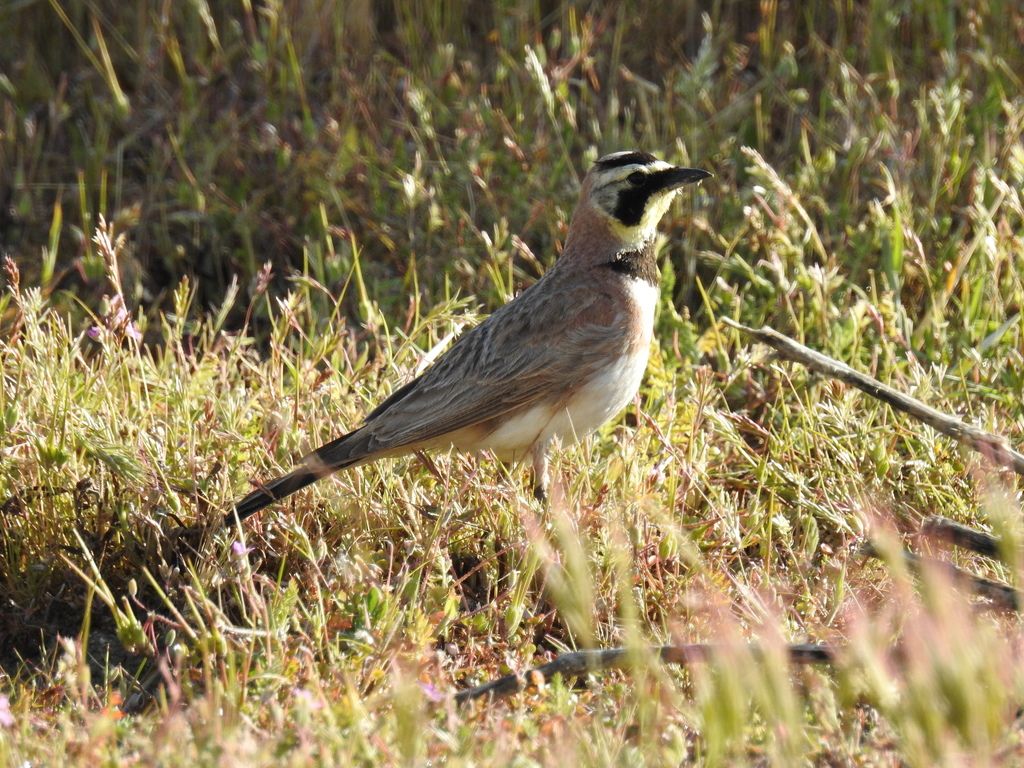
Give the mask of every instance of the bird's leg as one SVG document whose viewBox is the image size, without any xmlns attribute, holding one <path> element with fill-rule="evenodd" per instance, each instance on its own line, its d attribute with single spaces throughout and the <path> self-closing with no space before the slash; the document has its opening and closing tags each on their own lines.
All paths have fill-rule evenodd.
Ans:
<svg viewBox="0 0 1024 768">
<path fill-rule="evenodd" d="M 531 448 L 531 453 L 533 472 L 533 495 L 539 502 L 546 502 L 548 498 L 549 476 L 547 456 L 547 451 L 549 444 L 549 440 L 540 440 Z"/>
</svg>

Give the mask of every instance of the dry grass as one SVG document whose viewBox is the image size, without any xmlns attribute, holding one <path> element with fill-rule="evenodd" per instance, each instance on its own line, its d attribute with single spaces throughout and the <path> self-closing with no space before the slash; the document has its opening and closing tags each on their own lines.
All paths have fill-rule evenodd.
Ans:
<svg viewBox="0 0 1024 768">
<path fill-rule="evenodd" d="M 1007 538 L 1009 565 L 956 555 L 957 563 L 1017 584 L 1021 530 L 1019 481 L 856 392 L 773 360 L 718 319 L 770 324 L 936 406 L 1024 444 L 1023 98 L 1024 17 L 1015 3 L 808 3 L 795 13 L 764 2 L 758 16 L 726 3 L 636 12 L 517 6 L 371 11 L 368 4 L 170 4 L 162 11 L 60 1 L 11 3 L 0 14 L 0 246 L 9 252 L 0 354 L 0 763 L 13 764 L 680 764 L 1015 764 L 1021 761 L 1020 619 L 990 612 L 935 575 L 918 581 L 857 554 L 869 531 L 906 545 L 924 515 L 940 513 Z M 256 479 L 285 470 L 297 455 L 350 427 L 457 331 L 534 279 L 557 257 L 580 171 L 598 152 L 636 145 L 717 174 L 667 216 L 657 342 L 642 393 L 620 421 L 554 459 L 555 499 L 541 510 L 518 469 L 452 454 L 384 462 L 326 480 L 180 561 L 171 549 L 178 526 L 216 517 Z M 682 672 L 639 663 L 635 670 L 554 684 L 495 706 L 455 710 L 451 692 L 573 648 L 656 643 L 716 641 L 723 649 L 711 663 Z M 834 670 L 789 669 L 783 645 L 821 639 L 846 648 Z M 126 702 L 154 669 L 165 685 L 142 713 L 124 715 Z"/>
</svg>

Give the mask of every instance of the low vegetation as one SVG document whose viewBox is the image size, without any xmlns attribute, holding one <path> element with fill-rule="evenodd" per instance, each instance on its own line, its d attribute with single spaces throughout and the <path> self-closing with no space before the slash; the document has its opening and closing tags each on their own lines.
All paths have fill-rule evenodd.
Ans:
<svg viewBox="0 0 1024 768">
<path fill-rule="evenodd" d="M 1014 585 L 1023 541 L 1019 479 L 865 395 L 777 360 L 721 320 L 772 326 L 938 408 L 1024 445 L 1024 12 L 1001 0 L 775 4 L 567 4 L 237 3 L 116 4 L 86 0 L 16 1 L 0 9 L 0 247 L 6 255 L 0 310 L 0 764 L 547 764 L 1018 764 L 1022 758 L 1021 622 L 935 574 L 865 559 L 862 546 L 908 547 Z M 557 259 L 581 172 L 599 153 L 636 146 L 715 173 L 665 217 L 657 337 L 643 391 L 624 416 L 579 447 L 555 452 L 551 505 L 536 504 L 522 469 L 453 453 L 384 461 L 321 482 L 237 529 L 194 536 L 258 480 L 285 471 L 297 456 L 347 429 L 476 320 L 532 281 Z M 632 668 L 552 683 L 500 702 L 455 706 L 456 690 L 547 661 L 566 649 L 635 647 Z M 936 513 L 999 535 L 1006 562 L 942 551 L 915 536 L 922 519 Z M 683 669 L 658 666 L 639 649 L 670 642 L 715 644 L 709 661 Z M 825 641 L 839 650 L 834 666 L 791 667 L 786 644 Z"/>
</svg>

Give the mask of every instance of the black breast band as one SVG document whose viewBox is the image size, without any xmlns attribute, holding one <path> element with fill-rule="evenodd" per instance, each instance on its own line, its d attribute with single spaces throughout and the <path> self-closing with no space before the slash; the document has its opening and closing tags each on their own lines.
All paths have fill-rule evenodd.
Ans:
<svg viewBox="0 0 1024 768">
<path fill-rule="evenodd" d="M 629 277 L 642 280 L 653 286 L 657 286 L 660 277 L 652 247 L 646 247 L 640 250 L 627 251 L 617 254 L 614 260 L 604 265 L 618 273 Z"/>
</svg>

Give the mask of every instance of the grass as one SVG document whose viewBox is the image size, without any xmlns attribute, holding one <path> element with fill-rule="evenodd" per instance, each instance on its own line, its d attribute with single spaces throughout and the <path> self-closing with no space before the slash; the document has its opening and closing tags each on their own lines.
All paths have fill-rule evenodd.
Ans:
<svg viewBox="0 0 1024 768">
<path fill-rule="evenodd" d="M 774 360 L 719 321 L 767 324 L 1021 445 L 1024 378 L 1024 150 L 1024 16 L 1015 2 L 889 2 L 734 5 L 729 3 L 587 7 L 511 3 L 438 6 L 309 3 L 121 5 L 17 0 L 0 10 L 0 246 L 9 256 L 1 300 L 0 597 L 0 763 L 9 764 L 642 764 L 924 765 L 1021 762 L 1020 619 L 988 612 L 934 574 L 920 582 L 857 555 L 868 535 L 911 546 L 922 517 L 936 512 L 1021 541 L 1019 481 L 862 395 Z M 554 456 L 555 497 L 546 511 L 533 502 L 522 470 L 455 454 L 384 461 L 322 482 L 181 562 L 171 555 L 176 529 L 218 515 L 256 479 L 286 470 L 296 456 L 347 429 L 465 327 L 538 277 L 557 257 L 585 165 L 601 152 L 635 146 L 715 172 L 715 178 L 677 204 L 663 222 L 663 295 L 648 375 L 636 404 L 594 438 Z M 720 643 L 714 662 L 682 672 L 651 667 L 558 683 L 492 707 L 454 710 L 449 693 L 573 648 L 674 641 Z M 784 642 L 832 641 L 845 649 L 833 671 L 788 669 Z M 152 707 L 126 716 L 124 702 L 154 668 L 166 683 Z M 1019 547 L 1006 565 L 957 555 L 957 564 L 1017 584 Z"/>
</svg>

